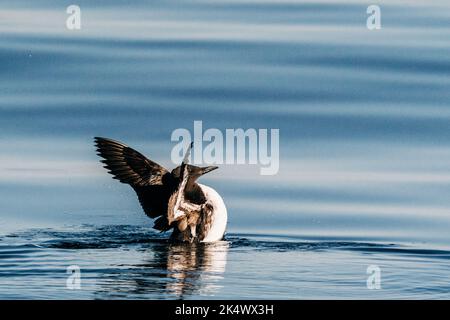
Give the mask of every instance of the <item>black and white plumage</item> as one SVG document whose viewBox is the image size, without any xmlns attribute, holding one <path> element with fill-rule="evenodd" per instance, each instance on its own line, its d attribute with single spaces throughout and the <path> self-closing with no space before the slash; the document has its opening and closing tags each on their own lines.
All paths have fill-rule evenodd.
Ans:
<svg viewBox="0 0 450 320">
<path fill-rule="evenodd" d="M 188 155 L 187 153 L 182 164 L 170 172 L 155 162 L 147 158 L 137 151 L 120 142 L 108 138 L 94 137 L 98 155 L 104 159 L 100 160 L 113 176 L 113 178 L 130 185 L 136 192 L 140 203 L 146 215 L 155 220 L 154 228 L 161 231 L 173 230 L 171 239 L 190 242 L 212 242 L 222 240 L 225 232 L 227 221 L 227 210 L 221 197 L 214 189 L 196 182 L 199 177 L 218 168 L 214 166 L 204 167 L 193 166 L 187 163 Z"/>
</svg>

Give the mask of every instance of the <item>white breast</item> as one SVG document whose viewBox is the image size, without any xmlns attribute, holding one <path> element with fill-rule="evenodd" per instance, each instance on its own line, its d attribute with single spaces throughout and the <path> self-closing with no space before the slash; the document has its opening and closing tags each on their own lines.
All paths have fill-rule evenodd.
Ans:
<svg viewBox="0 0 450 320">
<path fill-rule="evenodd" d="M 213 207 L 213 212 L 212 225 L 207 235 L 202 242 L 213 242 L 222 240 L 224 234 L 226 229 L 227 221 L 227 210 L 223 200 L 221 196 L 213 189 L 205 185 L 199 184 L 207 200 Z"/>
</svg>

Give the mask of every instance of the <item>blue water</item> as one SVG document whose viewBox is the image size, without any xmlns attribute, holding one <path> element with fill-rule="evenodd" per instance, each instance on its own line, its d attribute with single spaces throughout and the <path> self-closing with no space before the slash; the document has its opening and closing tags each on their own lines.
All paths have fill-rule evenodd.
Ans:
<svg viewBox="0 0 450 320">
<path fill-rule="evenodd" d="M 383 29 L 370 32 L 366 27 L 366 8 L 372 2 L 356 1 L 139 1 L 77 2 L 82 11 L 82 30 L 66 30 L 66 5 L 58 1 L 0 1 L 0 241 L 0 298 L 53 299 L 92 298 L 336 298 L 437 299 L 450 297 L 448 260 L 450 249 L 450 8 L 448 1 L 380 1 Z M 230 214 L 226 242 L 206 247 L 169 246 L 166 235 L 151 232 L 152 222 L 143 214 L 132 189 L 113 180 L 100 165 L 92 144 L 92 136 L 106 136 L 125 142 L 168 168 L 175 167 L 169 156 L 174 143 L 170 141 L 171 132 L 179 127 L 193 130 L 193 120 L 202 120 L 204 128 L 280 128 L 280 172 L 274 176 L 260 176 L 258 165 L 225 165 L 200 180 L 222 194 Z M 82 274 L 81 290 L 66 289 L 66 266 L 79 264 Z M 366 287 L 367 267 L 374 264 L 381 268 L 381 290 L 370 290 Z"/>
</svg>

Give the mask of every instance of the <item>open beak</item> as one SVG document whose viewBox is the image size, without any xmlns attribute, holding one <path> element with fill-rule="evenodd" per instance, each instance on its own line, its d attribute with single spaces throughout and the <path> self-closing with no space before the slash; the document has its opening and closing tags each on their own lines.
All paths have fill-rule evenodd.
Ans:
<svg viewBox="0 0 450 320">
<path fill-rule="evenodd" d="M 214 170 L 218 169 L 220 167 L 214 166 L 209 166 L 207 167 L 203 167 L 202 170 L 202 175 L 203 175 Z"/>
</svg>

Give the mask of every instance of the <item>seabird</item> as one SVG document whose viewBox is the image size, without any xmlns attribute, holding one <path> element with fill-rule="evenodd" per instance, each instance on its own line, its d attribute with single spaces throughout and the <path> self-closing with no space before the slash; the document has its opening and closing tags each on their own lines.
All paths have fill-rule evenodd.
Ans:
<svg viewBox="0 0 450 320">
<path fill-rule="evenodd" d="M 98 155 L 103 158 L 102 162 L 113 178 L 130 185 L 136 192 L 140 203 L 146 215 L 155 220 L 153 228 L 163 232 L 173 229 L 171 239 L 176 241 L 191 242 L 213 242 L 222 240 L 225 232 L 227 221 L 227 211 L 223 199 L 213 188 L 196 182 L 199 177 L 218 168 L 214 166 L 200 167 L 188 164 L 189 154 L 193 144 L 192 142 L 181 165 L 170 171 L 146 157 L 137 151 L 122 143 L 108 138 L 96 137 L 94 139 Z"/>
</svg>

